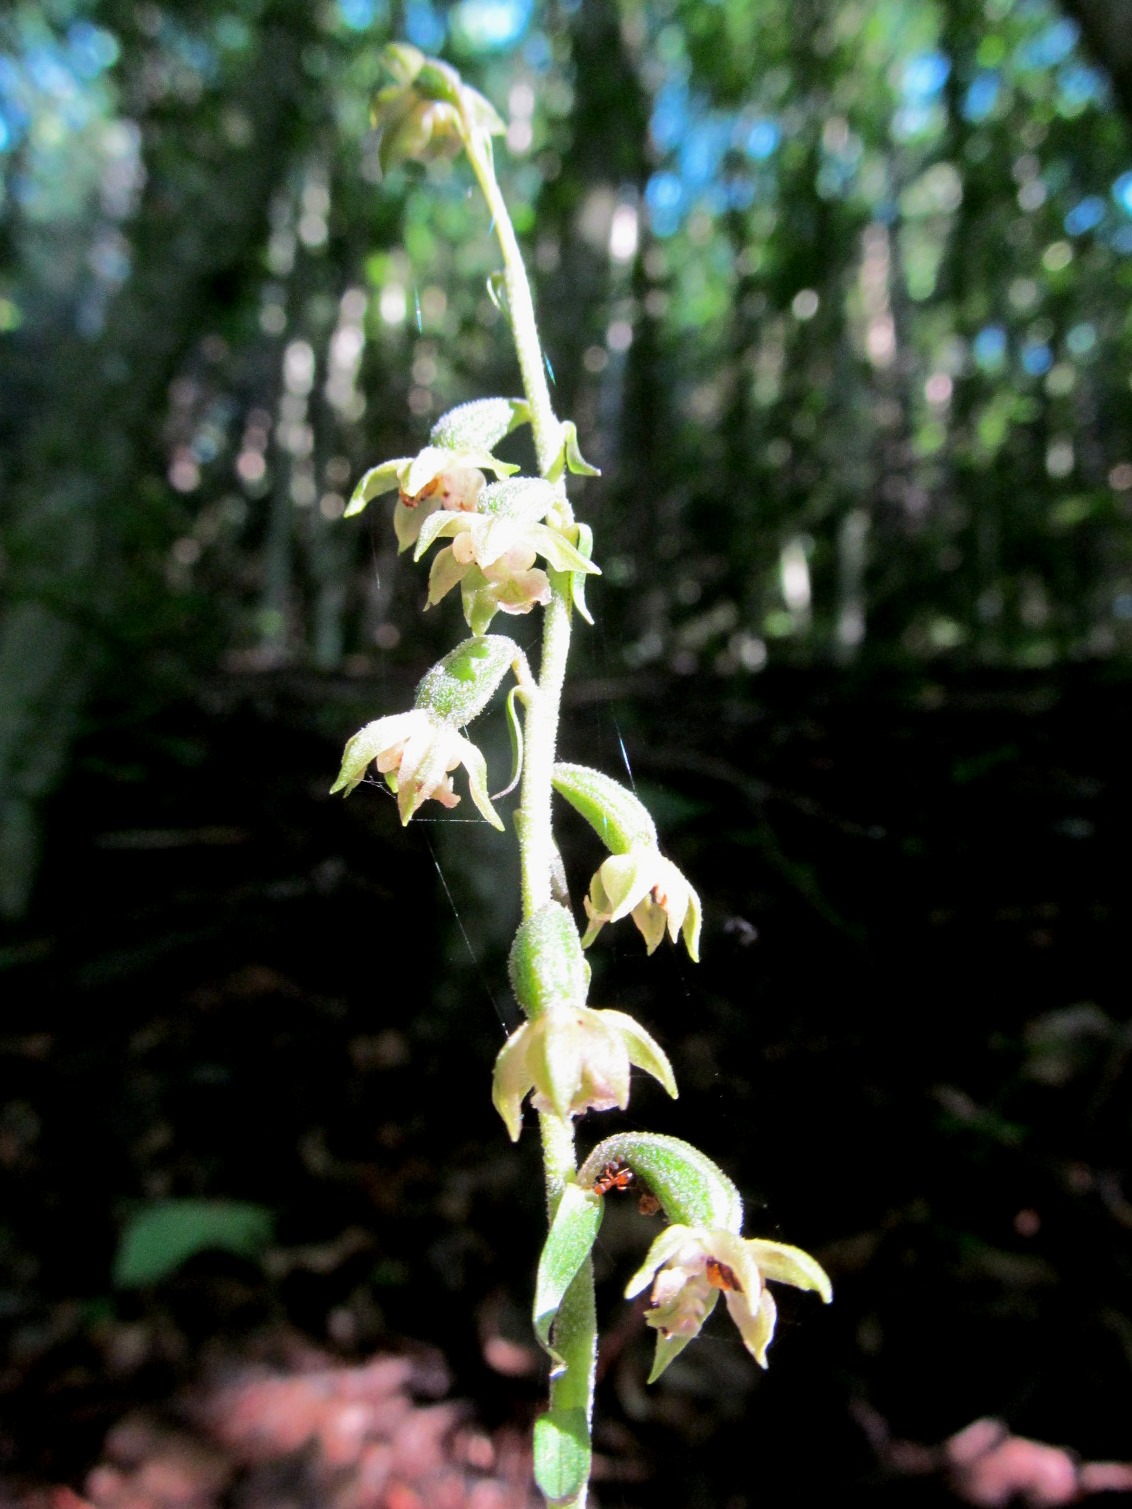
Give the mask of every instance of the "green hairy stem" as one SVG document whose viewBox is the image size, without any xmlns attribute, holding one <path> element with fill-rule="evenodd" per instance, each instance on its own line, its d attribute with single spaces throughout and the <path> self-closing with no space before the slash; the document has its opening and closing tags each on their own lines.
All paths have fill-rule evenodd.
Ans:
<svg viewBox="0 0 1132 1509">
<path fill-rule="evenodd" d="M 530 918 L 551 900 L 555 847 L 552 826 L 552 783 L 562 696 L 571 636 L 571 583 L 564 573 L 550 572 L 552 598 L 545 611 L 538 681 L 528 700 L 524 729 L 524 767 L 516 826 L 519 834 L 523 917 Z M 561 426 L 553 411 L 528 277 L 507 207 L 495 176 L 489 143 L 487 152 L 471 147 L 468 154 L 489 208 L 504 261 L 507 305 L 527 401 L 540 471 L 546 476 L 559 458 Z M 566 1366 L 550 1382 L 550 1409 L 583 1411 L 588 1432 L 592 1417 L 597 1344 L 596 1312 L 592 1263 L 587 1257 L 566 1295 L 555 1324 L 555 1348 Z M 553 1221 L 565 1184 L 577 1172 L 572 1119 L 544 1110 L 540 1115 L 548 1214 Z M 584 1509 L 588 1490 L 584 1483 L 578 1494 L 556 1501 L 565 1509 Z"/>
</svg>

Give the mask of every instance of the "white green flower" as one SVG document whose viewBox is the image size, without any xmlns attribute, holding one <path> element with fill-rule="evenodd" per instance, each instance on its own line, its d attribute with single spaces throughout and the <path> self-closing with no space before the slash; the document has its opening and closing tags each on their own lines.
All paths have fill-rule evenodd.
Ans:
<svg viewBox="0 0 1132 1509">
<path fill-rule="evenodd" d="M 551 600 L 549 575 L 533 563 L 540 554 L 554 571 L 599 575 L 597 567 L 582 555 L 565 531 L 578 532 L 564 517 L 559 489 L 544 479 L 519 477 L 486 485 L 477 498 L 475 509 L 434 512 L 420 526 L 414 559 L 419 559 L 437 540 L 452 540 L 438 552 L 430 570 L 428 606 L 434 605 L 458 584 L 461 589 L 466 620 L 475 633 L 484 633 L 496 610 L 519 615 Z"/>
<path fill-rule="evenodd" d="M 699 1332 L 722 1294 L 746 1348 L 761 1366 L 767 1366 L 766 1352 L 774 1333 L 777 1309 L 765 1282 L 774 1280 L 819 1293 L 827 1304 L 833 1296 L 830 1281 L 821 1266 L 803 1250 L 772 1241 L 746 1238 L 724 1229 L 672 1225 L 655 1239 L 644 1262 L 625 1288 L 628 1299 L 652 1287 L 646 1321 L 659 1332 L 651 1382 Z"/>
<path fill-rule="evenodd" d="M 330 793 L 341 791 L 348 795 L 362 780 L 371 761 L 397 798 L 402 824 L 406 824 L 426 800 L 432 799 L 451 809 L 459 802 L 450 773 L 460 764 L 466 768 L 471 798 L 486 820 L 501 831 L 504 825 L 492 805 L 488 795 L 486 763 L 480 749 L 450 724 L 421 707 L 410 711 L 380 718 L 362 727 L 346 744 L 340 773 Z"/>
<path fill-rule="evenodd" d="M 518 471 L 517 466 L 497 460 L 490 451 L 481 447 L 452 447 L 445 445 L 429 445 L 415 456 L 395 458 L 368 470 L 355 488 L 346 511 L 347 518 L 360 513 L 372 499 L 395 489 L 399 492 L 393 518 L 400 553 L 417 542 L 425 518 L 442 509 L 459 512 L 475 509 L 486 480 L 484 472 L 490 469 L 498 479 Z"/>
<path fill-rule="evenodd" d="M 584 903 L 589 925 L 581 943 L 588 948 L 605 924 L 630 916 L 645 940 L 650 955 L 656 948 L 667 931 L 673 942 L 682 934 L 690 957 L 697 962 L 702 913 L 699 896 L 680 870 L 650 843 L 634 844 L 626 853 L 610 855 L 596 871 Z"/>
<path fill-rule="evenodd" d="M 497 1059 L 494 1072 L 492 1097 L 513 1141 L 518 1139 L 521 1130 L 523 1101 L 533 1090 L 532 1103 L 537 1110 L 550 1110 L 561 1116 L 579 1116 L 590 1110 L 624 1109 L 629 1103 L 630 1068 L 634 1065 L 654 1076 L 674 1098 L 678 1094 L 669 1059 L 657 1043 L 633 1018 L 621 1012 L 574 1005 L 554 1005 L 522 1025 L 509 1037 Z"/>
</svg>

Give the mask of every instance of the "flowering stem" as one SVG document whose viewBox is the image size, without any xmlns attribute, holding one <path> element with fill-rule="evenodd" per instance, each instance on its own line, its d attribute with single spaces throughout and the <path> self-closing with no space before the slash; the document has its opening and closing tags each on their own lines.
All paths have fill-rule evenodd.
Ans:
<svg viewBox="0 0 1132 1509">
<path fill-rule="evenodd" d="M 523 916 L 526 920 L 552 900 L 552 874 L 555 852 L 551 817 L 552 779 L 562 694 L 571 635 L 571 586 L 569 574 L 549 571 L 552 596 L 545 610 L 539 678 L 527 701 L 524 728 L 525 749 L 520 804 L 516 819 L 520 850 Z M 527 274 L 507 207 L 495 176 L 490 138 L 472 130 L 465 137 L 468 155 L 488 205 L 503 257 L 508 310 L 528 404 L 539 469 L 546 476 L 560 459 L 561 427 L 552 405 Z M 587 1258 L 567 1292 L 556 1319 L 553 1344 L 566 1366 L 551 1381 L 550 1410 L 583 1410 L 588 1428 L 591 1421 L 596 1360 L 596 1318 L 592 1264 Z M 552 1221 L 566 1183 L 577 1171 L 572 1118 L 540 1113 L 548 1212 Z M 584 1509 L 587 1491 L 584 1485 L 576 1496 L 560 1503 L 560 1509 Z"/>
<path fill-rule="evenodd" d="M 543 353 L 538 335 L 532 296 L 523 260 L 505 202 L 494 173 L 493 154 L 490 138 L 473 130 L 467 137 L 468 155 L 493 218 L 493 223 L 503 256 L 507 304 L 525 392 L 530 407 L 531 424 L 540 471 L 545 475 L 557 459 L 560 449 L 560 426 L 555 415 L 547 383 Z"/>
</svg>

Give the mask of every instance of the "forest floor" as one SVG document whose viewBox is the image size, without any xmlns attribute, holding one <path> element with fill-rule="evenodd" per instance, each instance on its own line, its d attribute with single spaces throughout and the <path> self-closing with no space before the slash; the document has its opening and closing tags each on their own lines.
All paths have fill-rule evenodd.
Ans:
<svg viewBox="0 0 1132 1509">
<path fill-rule="evenodd" d="M 53 812 L 34 910 L 1 951 L 0 1314 L 8 1339 L 0 1385 L 0 1501 L 51 1509 L 195 1509 L 330 1505 L 334 1509 L 518 1509 L 529 1504 L 527 1440 L 544 1383 L 526 1312 L 542 1217 L 536 1136 L 509 1145 L 488 1100 L 489 1068 L 516 1011 L 505 986 L 513 859 L 494 833 L 455 814 L 402 830 L 380 788 L 328 798 L 342 741 L 375 709 L 372 686 L 281 675 L 228 678 L 139 722 L 93 725 Z M 562 754 L 632 777 L 654 808 L 666 849 L 701 889 L 707 917 L 701 967 L 667 946 L 649 961 L 633 932 L 609 930 L 594 950 L 594 1002 L 636 1012 L 669 1048 L 683 1092 L 674 1107 L 641 1083 L 621 1121 L 694 1139 L 729 1170 L 748 1198 L 748 1229 L 813 1250 L 835 1279 L 832 1309 L 788 1290 L 765 1377 L 721 1320 L 649 1391 L 647 1328 L 619 1293 L 652 1231 L 629 1199 L 610 1205 L 596 1256 L 603 1321 L 596 1496 L 604 1509 L 656 1503 L 738 1509 L 764 1498 L 862 1490 L 886 1503 L 1065 1501 L 1128 1483 L 1082 1463 L 1132 1460 L 1132 1191 L 1129 1187 L 1130 683 L 1101 667 L 963 678 L 782 671 L 750 682 L 578 684 Z M 191 1199 L 245 1231 L 148 1278 L 128 1249 L 147 1218 Z M 564 859 L 577 898 L 600 856 L 567 824 Z M 1040 1459 L 1018 1436 L 1071 1448 Z M 983 1416 L 1005 1422 L 961 1438 Z"/>
</svg>

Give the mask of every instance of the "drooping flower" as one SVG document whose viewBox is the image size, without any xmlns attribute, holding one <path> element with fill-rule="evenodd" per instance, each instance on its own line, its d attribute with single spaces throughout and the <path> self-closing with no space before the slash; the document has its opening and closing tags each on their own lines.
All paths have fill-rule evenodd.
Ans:
<svg viewBox="0 0 1132 1509">
<path fill-rule="evenodd" d="M 600 771 L 577 764 L 558 762 L 552 776 L 554 788 L 585 818 L 611 853 L 594 875 L 585 903 L 589 924 L 581 944 L 588 948 L 605 924 L 630 915 L 644 937 L 649 954 L 657 948 L 667 929 L 674 943 L 681 931 L 690 956 L 697 962 L 701 917 L 699 896 L 679 869 L 660 854 L 655 824 L 636 794 Z"/>
<path fill-rule="evenodd" d="M 394 526 L 400 551 L 405 551 L 417 541 L 424 520 L 437 510 L 474 511 L 485 482 L 484 471 L 492 471 L 498 480 L 519 471 L 516 465 L 498 460 L 493 453 L 494 446 L 510 432 L 529 421 L 529 407 L 525 400 L 498 397 L 473 400 L 446 412 L 432 427 L 429 444 L 413 457 L 398 457 L 368 470 L 357 485 L 346 510 L 347 518 L 360 513 L 373 498 L 396 488 L 399 496 L 394 511 Z"/>
<path fill-rule="evenodd" d="M 371 119 L 379 139 L 379 161 L 383 172 L 407 160 L 425 161 L 454 155 L 463 145 L 473 150 L 493 134 L 501 134 L 506 127 L 488 100 L 462 81 L 458 73 L 439 59 L 429 57 L 408 43 L 394 43 L 383 49 L 382 62 L 394 81 L 377 92 L 371 107 Z"/>
<path fill-rule="evenodd" d="M 656 1354 L 650 1380 L 654 1380 L 699 1332 L 722 1294 L 747 1350 L 762 1367 L 767 1365 L 766 1352 L 775 1332 L 776 1306 L 765 1282 L 776 1281 L 819 1293 L 827 1304 L 833 1296 L 830 1281 L 821 1266 L 803 1250 L 770 1240 L 746 1239 L 725 1229 L 671 1225 L 654 1240 L 645 1261 L 626 1287 L 626 1298 L 632 1298 L 653 1284 L 645 1320 L 658 1332 Z"/>
<path fill-rule="evenodd" d="M 414 457 L 397 458 L 370 469 L 356 486 L 346 511 L 347 518 L 360 513 L 373 498 L 396 488 L 398 492 L 393 519 L 399 552 L 403 552 L 415 544 L 425 519 L 441 508 L 457 512 L 475 509 L 486 480 L 484 470 L 492 470 L 498 478 L 516 472 L 517 467 L 498 460 L 486 449 L 429 445 Z"/>
<path fill-rule="evenodd" d="M 618 1011 L 595 1009 L 579 1005 L 555 1005 L 523 1024 L 508 1038 L 495 1063 L 492 1097 L 513 1141 L 520 1137 L 523 1099 L 533 1090 L 532 1103 L 538 1110 L 552 1110 L 561 1117 L 582 1115 L 589 1110 L 623 1109 L 628 1105 L 631 1065 L 642 1068 L 659 1081 L 673 1098 L 678 1094 L 669 1060 L 658 1044 L 632 1017 Z"/>
<path fill-rule="evenodd" d="M 397 797 L 402 825 L 406 824 L 426 800 L 432 799 L 451 809 L 461 800 L 454 790 L 451 774 L 459 764 L 466 768 L 471 798 L 486 820 L 501 831 L 504 825 L 489 800 L 485 757 L 475 744 L 458 732 L 454 726 L 419 707 L 410 711 L 379 718 L 365 726 L 346 743 L 340 775 L 331 789 L 331 795 L 341 791 L 347 795 L 361 782 L 370 763 L 375 762 L 388 787 Z"/>
<path fill-rule="evenodd" d="M 648 842 L 634 845 L 626 853 L 610 855 L 595 874 L 584 902 L 589 924 L 581 943 L 588 948 L 605 924 L 630 916 L 645 940 L 648 953 L 653 953 L 667 930 L 674 943 L 681 932 L 690 957 L 697 962 L 702 910 L 697 892 L 675 864 L 663 857 L 655 846 Z"/>
<path fill-rule="evenodd" d="M 496 610 L 519 615 L 550 601 L 551 589 L 547 573 L 534 565 L 537 554 L 543 556 L 553 570 L 598 575 L 596 568 L 567 537 L 559 522 L 560 491 L 544 479 L 518 477 L 486 486 L 478 496 L 476 510 L 435 513 L 421 524 L 414 559 L 419 559 L 437 539 L 451 539 L 435 558 L 430 572 L 428 606 L 434 605 L 457 585 L 461 587 L 465 617 L 473 632 L 484 633 Z"/>
<path fill-rule="evenodd" d="M 523 660 L 518 645 L 504 636 L 476 636 L 456 646 L 424 675 L 418 684 L 412 711 L 384 717 L 369 723 L 347 742 L 339 775 L 330 793 L 350 793 L 362 780 L 372 761 L 396 795 L 403 825 L 430 798 L 449 808 L 458 802 L 449 773 L 460 763 L 466 768 L 473 801 L 487 821 L 502 831 L 503 825 L 488 796 L 485 760 L 479 748 L 459 732 L 485 709 L 506 674 Z"/>
</svg>

